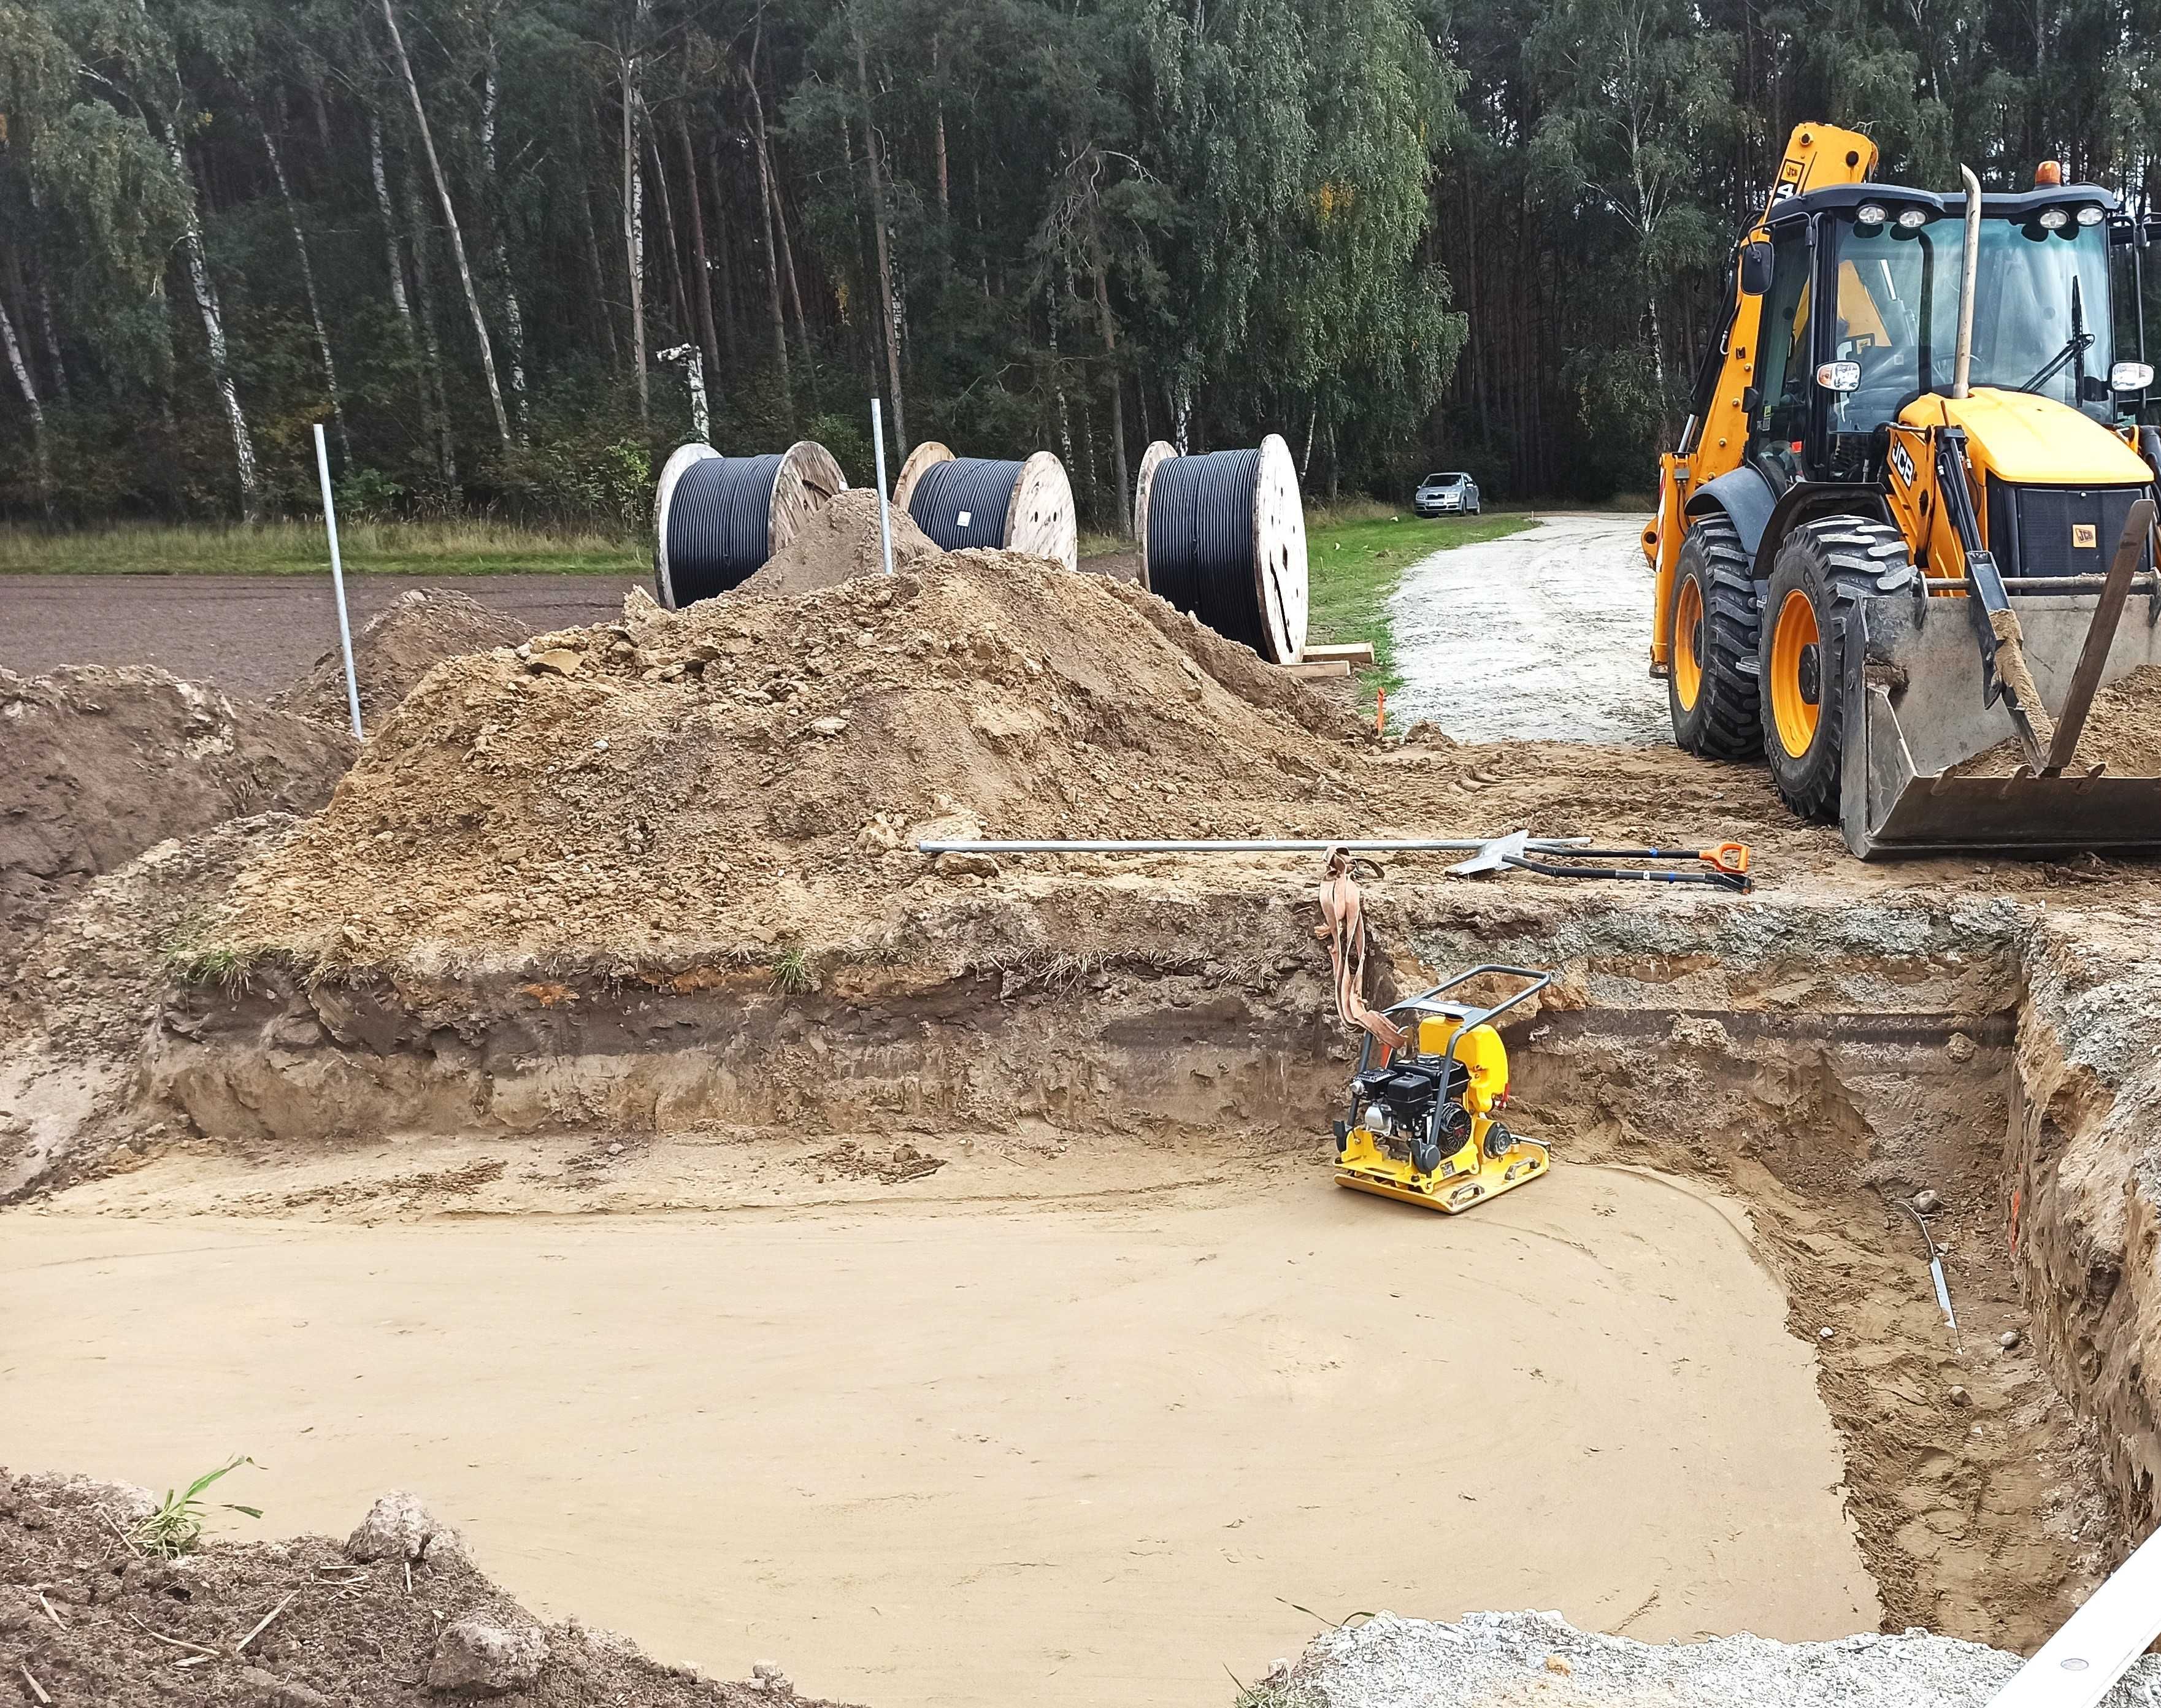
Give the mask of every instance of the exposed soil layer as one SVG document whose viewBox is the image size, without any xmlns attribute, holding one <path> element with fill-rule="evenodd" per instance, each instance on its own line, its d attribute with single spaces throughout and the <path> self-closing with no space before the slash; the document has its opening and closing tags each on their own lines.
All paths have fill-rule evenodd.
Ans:
<svg viewBox="0 0 2161 1708">
<path fill-rule="evenodd" d="M 0 665 L 28 675 L 81 664 L 152 666 L 190 681 L 212 681 L 235 700 L 260 700 L 304 676 L 336 635 L 336 612 L 326 575 L 0 575 Z M 648 584 L 650 577 L 556 573 L 478 575 L 460 579 L 470 596 L 535 631 L 608 619 L 633 586 Z M 412 589 L 441 579 L 359 571 L 347 561 L 346 591 L 352 622 L 362 623 Z"/>
<path fill-rule="evenodd" d="M 2080 740 L 2074 768 L 2080 771 L 2101 764 L 2111 774 L 2142 778 L 2161 777 L 2161 667 L 2141 666 L 2096 693 Z M 1950 768 L 1950 774 L 1961 776 L 2008 777 L 2028 763 L 2023 748 L 2015 739 L 2007 739 L 1986 752 Z"/>
<path fill-rule="evenodd" d="M 373 1551 L 311 1536 L 272 1543 L 211 1543 L 177 1560 L 147 1554 L 127 1534 L 154 1502 L 143 1489 L 78 1479 L 0 1473 L 0 1656 L 12 1676 L 9 1700 L 117 1708 L 183 1701 L 243 1708 L 402 1708 L 484 1694 L 511 1708 L 584 1708 L 599 1702 L 640 1708 L 814 1708 L 781 1679 L 731 1685 L 653 1661 L 620 1638 L 575 1623 L 542 1626 L 440 1537 L 414 1536 L 412 1555 L 355 1559 Z M 468 1620 L 514 1636 L 530 1657 L 531 1679 L 497 1690 L 456 1686 L 457 1630 Z M 245 1500 L 228 1482 L 213 1495 Z"/>
<path fill-rule="evenodd" d="M 0 1201 L 38 1185 L 70 1178 L 80 1169 L 109 1169 L 164 1138 L 168 1112 L 141 1101 L 139 1079 L 146 1042 L 159 1026 L 167 981 L 174 976 L 216 979 L 220 963 L 201 960 L 195 940 L 203 914 L 221 898 L 241 867 L 269 851 L 290 834 L 298 820 L 274 812 L 229 821 L 191 836 L 160 842 L 116 872 L 93 879 L 47 923 L 24 957 L 22 976 L 0 982 Z"/>
<path fill-rule="evenodd" d="M 26 678 L 0 669 L 0 974 L 8 968 L 37 925 L 87 883 L 167 838 L 188 835 L 232 817 L 264 811 L 307 812 L 324 803 L 356 750 L 350 737 L 302 716 L 232 703 L 216 690 L 146 669 L 81 667 Z"/>
<path fill-rule="evenodd" d="M 403 592 L 393 604 L 372 617 L 352 638 L 363 728 L 372 731 L 435 664 L 450 657 L 520 643 L 533 632 L 529 623 L 508 612 L 494 610 L 460 591 L 415 588 Z M 349 729 L 350 716 L 342 653 L 335 647 L 321 654 L 306 675 L 290 689 L 270 696 L 268 705 Z"/>
</svg>

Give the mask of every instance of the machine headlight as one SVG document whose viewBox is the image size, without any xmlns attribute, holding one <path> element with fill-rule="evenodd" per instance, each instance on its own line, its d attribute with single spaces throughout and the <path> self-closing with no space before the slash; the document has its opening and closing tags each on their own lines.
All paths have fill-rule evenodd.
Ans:
<svg viewBox="0 0 2161 1708">
<path fill-rule="evenodd" d="M 1888 211 L 1882 206 L 1875 204 L 1863 204 L 1856 209 L 1856 218 L 1861 225 L 1872 227 L 1882 226 L 1888 216 Z"/>
<path fill-rule="evenodd" d="M 1858 389 L 1861 376 L 1860 363 L 1851 361 L 1835 361 L 1820 365 L 1816 371 L 1816 381 L 1820 387 L 1836 393 L 1850 393 Z"/>
<path fill-rule="evenodd" d="M 1919 207 L 1909 207 L 1901 211 L 1897 216 L 1896 223 L 1900 229 L 1907 231 L 1917 230 L 1928 222 L 1928 211 Z"/>
<path fill-rule="evenodd" d="M 2049 207 L 2040 211 L 2036 221 L 2044 229 L 2052 232 L 2062 230 L 2070 222 L 2070 213 L 2063 207 Z"/>
<path fill-rule="evenodd" d="M 2080 207 L 2076 216 L 2078 222 L 2081 227 L 2090 227 L 2101 224 L 2104 217 L 2104 211 L 2100 206 L 2090 205 Z"/>
<path fill-rule="evenodd" d="M 2154 371 L 2150 364 L 2137 362 L 2121 362 L 2113 365 L 2110 372 L 2110 383 L 2112 392 L 2130 393 L 2143 391 L 2153 383 Z"/>
</svg>

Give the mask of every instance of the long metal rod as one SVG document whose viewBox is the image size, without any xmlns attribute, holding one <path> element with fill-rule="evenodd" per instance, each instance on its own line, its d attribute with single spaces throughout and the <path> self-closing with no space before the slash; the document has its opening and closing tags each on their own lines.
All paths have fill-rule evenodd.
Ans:
<svg viewBox="0 0 2161 1708">
<path fill-rule="evenodd" d="M 1970 379 L 1978 257 L 1981 232 L 1982 191 L 1979 180 L 1971 169 L 1961 164 L 1961 171 L 1966 190 L 1964 217 L 1964 247 L 1955 351 L 1955 372 L 1951 397 L 1961 400 L 1970 396 Z"/>
<path fill-rule="evenodd" d="M 875 475 L 878 501 L 879 528 L 883 574 L 890 577 L 893 573 L 889 517 L 888 507 L 886 461 L 882 420 L 882 399 L 874 397 L 871 401 L 872 432 L 875 451 Z"/>
<path fill-rule="evenodd" d="M 1469 851 L 1482 849 L 1487 841 L 1476 839 L 1191 840 L 977 840 L 918 841 L 917 851 L 932 855 L 948 853 L 1321 853 L 1339 848 L 1351 852 Z M 1534 851 L 1549 853 L 1570 852 L 1588 844 L 1589 836 L 1529 840 L 1524 846 Z"/>
<path fill-rule="evenodd" d="M 365 739 L 355 669 L 329 461 L 323 426 L 320 422 L 313 424 L 321 492 L 325 508 L 330 557 L 345 676 L 349 716 L 355 740 Z"/>
</svg>

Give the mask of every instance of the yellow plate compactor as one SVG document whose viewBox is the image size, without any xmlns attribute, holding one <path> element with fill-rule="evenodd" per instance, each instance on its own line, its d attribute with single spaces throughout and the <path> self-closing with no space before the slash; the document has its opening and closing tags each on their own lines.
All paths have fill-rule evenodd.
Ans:
<svg viewBox="0 0 2161 1708">
<path fill-rule="evenodd" d="M 1551 983 L 1551 972 L 1487 964 L 1472 969 L 1385 1011 L 1405 1039 L 1396 1050 L 1367 1036 L 1351 1086 L 1350 1118 L 1336 1122 L 1338 1185 L 1454 1214 L 1544 1174 L 1549 1165 L 1546 1145 L 1512 1133 L 1497 1117 L 1508 1101 L 1508 1067 L 1504 1044 L 1492 1022 Z M 1440 1000 L 1445 994 L 1483 975 L 1502 975 L 1528 982 L 1503 1000 L 1486 1008 Z"/>
</svg>

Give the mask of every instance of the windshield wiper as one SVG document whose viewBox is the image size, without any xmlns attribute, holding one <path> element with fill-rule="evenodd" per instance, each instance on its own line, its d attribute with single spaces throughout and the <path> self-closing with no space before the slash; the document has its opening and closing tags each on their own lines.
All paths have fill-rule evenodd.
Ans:
<svg viewBox="0 0 2161 1708">
<path fill-rule="evenodd" d="M 2067 362 L 2078 362 L 2075 376 L 2078 391 L 2084 392 L 2084 354 L 2096 341 L 2095 335 L 2084 329 L 2080 281 L 2075 273 L 2071 282 L 2072 333 L 2060 350 L 2040 371 L 2016 389 L 2028 393 L 2035 392 L 2061 371 Z"/>
</svg>

